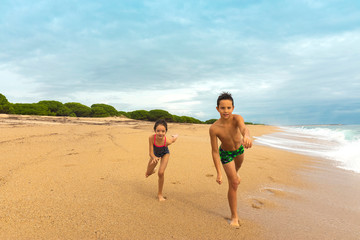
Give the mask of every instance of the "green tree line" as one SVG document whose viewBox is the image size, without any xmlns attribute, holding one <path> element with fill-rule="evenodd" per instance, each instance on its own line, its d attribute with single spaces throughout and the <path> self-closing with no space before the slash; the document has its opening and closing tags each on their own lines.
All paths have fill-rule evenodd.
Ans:
<svg viewBox="0 0 360 240">
<path fill-rule="evenodd" d="M 157 109 L 148 111 L 146 110 L 139 110 L 128 112 L 118 111 L 112 106 L 105 104 L 94 104 L 89 107 L 80 103 L 74 102 L 70 102 L 64 104 L 58 101 L 49 100 L 41 101 L 37 103 L 10 103 L 4 95 L 0 93 L 0 113 L 24 115 L 58 116 L 83 117 L 102 117 L 121 116 L 125 116 L 132 119 L 150 121 L 155 121 L 162 118 L 169 122 L 184 123 L 199 123 L 197 124 L 205 123 L 210 124 L 217 120 L 215 119 L 211 119 L 204 122 L 195 118 L 187 116 L 179 116 L 171 114 L 164 110 Z"/>
</svg>

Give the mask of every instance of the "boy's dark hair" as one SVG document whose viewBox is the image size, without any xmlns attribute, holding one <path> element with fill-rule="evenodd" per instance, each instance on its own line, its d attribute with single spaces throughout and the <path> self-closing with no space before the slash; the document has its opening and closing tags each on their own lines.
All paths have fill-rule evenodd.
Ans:
<svg viewBox="0 0 360 240">
<path fill-rule="evenodd" d="M 154 126 L 154 130 L 155 132 L 158 125 L 163 125 L 165 127 L 166 131 L 168 130 L 167 126 L 167 122 L 163 119 L 160 119 L 156 121 Z"/>
<path fill-rule="evenodd" d="M 234 101 L 230 93 L 228 92 L 222 92 L 220 96 L 218 97 L 217 102 L 217 107 L 219 107 L 220 101 L 223 100 L 231 100 L 232 102 L 233 107 L 234 105 Z"/>
</svg>

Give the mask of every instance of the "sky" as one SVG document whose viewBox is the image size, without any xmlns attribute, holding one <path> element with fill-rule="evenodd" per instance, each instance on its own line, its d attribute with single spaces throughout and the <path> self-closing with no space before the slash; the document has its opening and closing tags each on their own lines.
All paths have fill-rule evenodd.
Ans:
<svg viewBox="0 0 360 240">
<path fill-rule="evenodd" d="M 90 0 L 1 0 L 0 9 L 0 91 L 11 103 L 34 103 L 43 100 L 54 100 L 62 102 L 78 102 L 88 106 L 97 103 L 105 103 L 113 106 L 120 111 L 163 109 L 180 116 L 190 116 L 202 120 L 220 118 L 216 108 L 216 99 L 221 92 L 228 91 L 234 96 L 235 114 L 241 114 L 247 122 L 281 125 L 306 124 L 360 124 L 360 1 L 348 0 L 240 0 L 236 1 L 224 0 L 189 1 L 183 0 L 155 0 L 151 1 L 115 0 L 100 1 Z"/>
</svg>

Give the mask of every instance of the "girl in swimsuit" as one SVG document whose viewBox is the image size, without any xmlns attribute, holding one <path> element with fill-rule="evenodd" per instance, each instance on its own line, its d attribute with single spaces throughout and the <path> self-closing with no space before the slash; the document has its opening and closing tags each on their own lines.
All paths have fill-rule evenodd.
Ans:
<svg viewBox="0 0 360 240">
<path fill-rule="evenodd" d="M 154 128 L 155 134 L 152 134 L 149 138 L 149 152 L 150 158 L 145 175 L 147 177 L 155 173 L 155 167 L 160 160 L 160 166 L 158 172 L 158 197 L 159 201 L 163 201 L 167 199 L 165 199 L 162 193 L 164 182 L 164 172 L 167 166 L 169 159 L 170 154 L 168 146 L 175 142 L 178 136 L 179 135 L 173 135 L 172 138 L 168 139 L 166 137 L 167 128 L 167 124 L 165 120 L 161 119 L 155 122 Z"/>
</svg>

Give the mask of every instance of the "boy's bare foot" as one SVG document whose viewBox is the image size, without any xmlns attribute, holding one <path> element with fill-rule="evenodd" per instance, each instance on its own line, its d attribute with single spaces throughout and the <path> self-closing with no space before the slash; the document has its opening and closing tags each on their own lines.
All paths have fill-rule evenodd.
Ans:
<svg viewBox="0 0 360 240">
<path fill-rule="evenodd" d="M 240 227 L 239 220 L 236 218 L 232 219 L 231 220 L 230 224 L 232 227 L 239 228 Z"/>
<path fill-rule="evenodd" d="M 166 197 L 164 197 L 161 195 L 159 195 L 158 198 L 159 201 L 165 201 L 166 199 Z"/>
<path fill-rule="evenodd" d="M 151 174 L 149 174 L 146 172 L 145 174 L 146 178 L 150 176 L 155 173 L 156 169 L 155 168 Z"/>
</svg>

